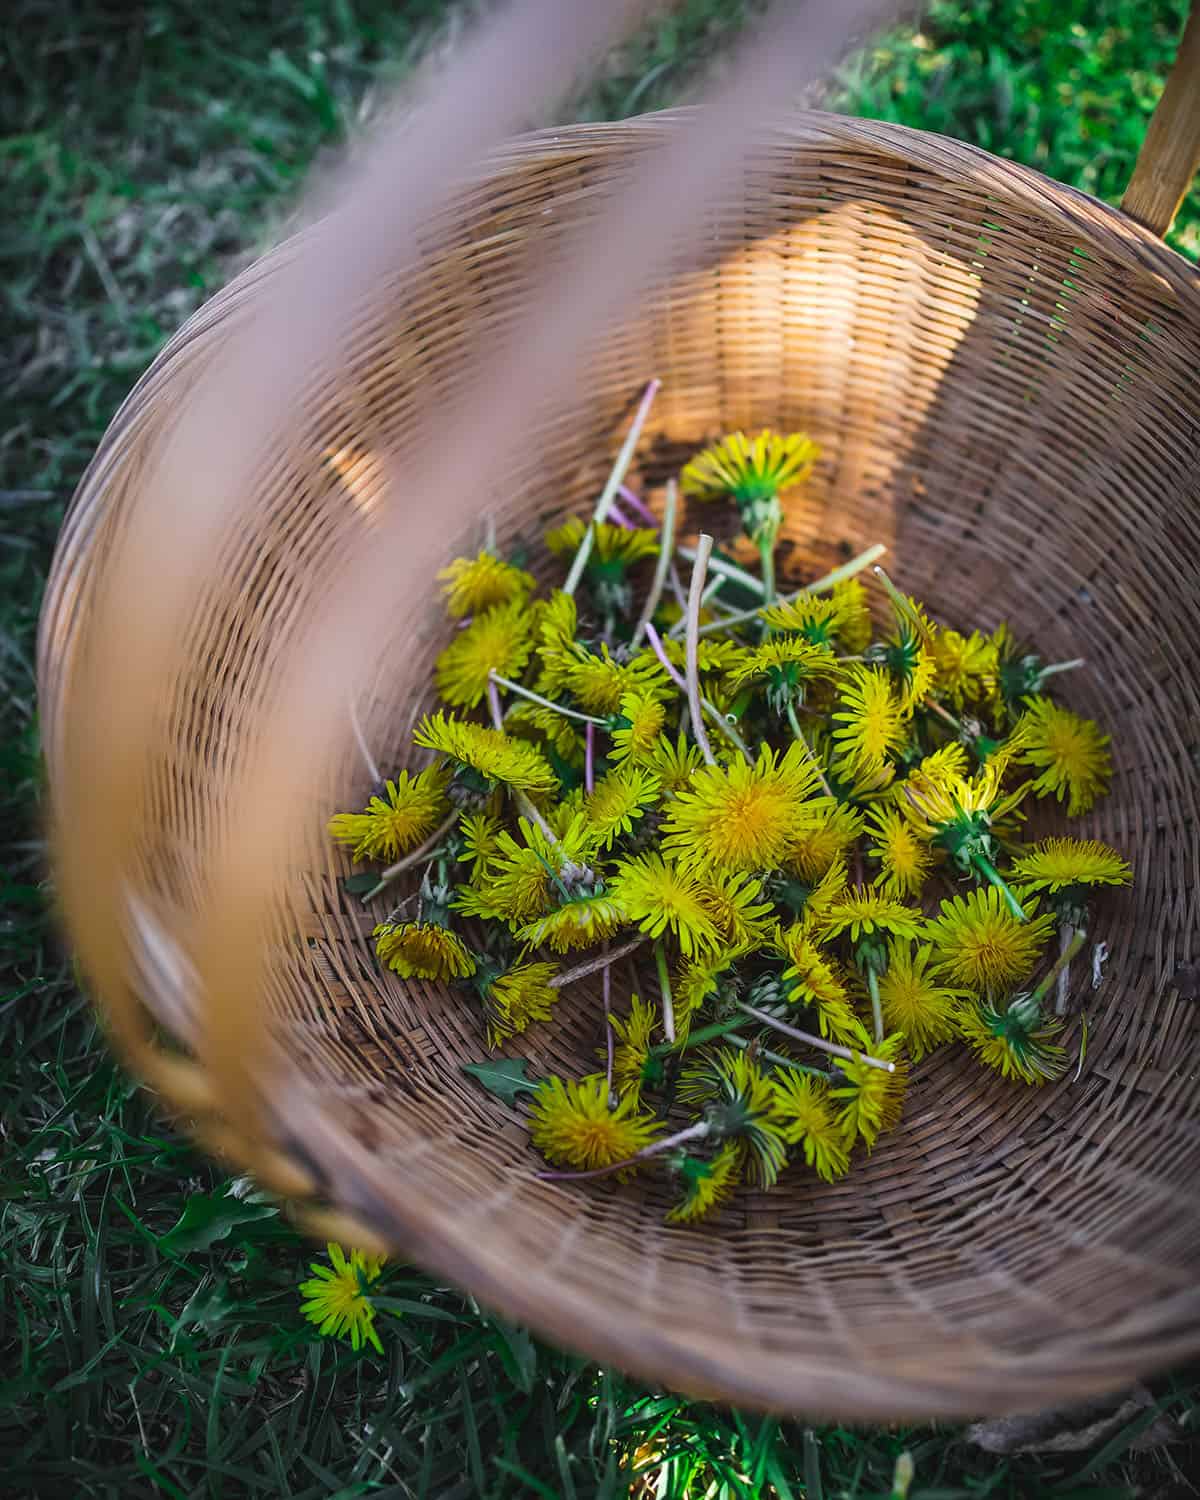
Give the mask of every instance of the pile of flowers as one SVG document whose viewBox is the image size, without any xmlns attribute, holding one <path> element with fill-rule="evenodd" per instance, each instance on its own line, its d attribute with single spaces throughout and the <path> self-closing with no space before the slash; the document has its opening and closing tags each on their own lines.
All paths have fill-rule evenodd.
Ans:
<svg viewBox="0 0 1200 1500">
<path fill-rule="evenodd" d="M 788 1165 L 833 1180 L 900 1118 L 910 1064 L 945 1045 L 1023 1085 L 1060 1078 L 1071 959 L 1085 946 L 1096 892 L 1132 879 L 1123 857 L 1098 841 L 1056 836 L 1025 844 L 1021 826 L 1033 801 L 1048 798 L 1071 818 L 1088 812 L 1110 783 L 1108 737 L 1053 696 L 1069 663 L 1048 664 L 1004 624 L 989 634 L 943 626 L 876 567 L 871 597 L 863 581 L 881 546 L 793 593 L 776 592 L 776 547 L 788 492 L 804 484 L 818 452 L 804 435 L 731 434 L 690 461 L 653 511 L 623 482 L 652 387 L 592 518 L 571 517 L 544 536 L 563 583 L 543 594 L 529 571 L 492 549 L 454 560 L 441 576 L 455 634 L 436 664 L 439 709 L 423 718 L 413 737 L 425 765 L 380 783 L 365 810 L 333 817 L 329 831 L 358 860 L 385 867 L 350 888 L 404 893 L 373 935 L 379 961 L 401 976 L 456 984 L 492 1049 L 505 1048 L 561 1005 L 586 1005 L 595 1018 L 597 1065 L 584 1077 L 529 1079 L 512 1057 L 472 1069 L 509 1098 L 528 1090 L 530 1138 L 559 1178 L 669 1171 L 678 1187 L 672 1221 L 698 1220 L 743 1183 L 770 1188 Z M 762 565 L 751 572 L 716 552 L 705 532 L 691 548 L 676 542 L 680 499 L 734 507 Z"/>
</svg>

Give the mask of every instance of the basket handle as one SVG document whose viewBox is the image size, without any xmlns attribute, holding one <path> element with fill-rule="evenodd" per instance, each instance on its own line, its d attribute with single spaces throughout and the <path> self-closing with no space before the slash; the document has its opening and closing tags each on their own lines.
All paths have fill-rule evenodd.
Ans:
<svg viewBox="0 0 1200 1500">
<path fill-rule="evenodd" d="M 1131 178 L 1121 203 L 1122 210 L 1160 237 L 1166 235 L 1183 198 L 1200 169 L 1200 0 L 1192 0 L 1192 5 L 1176 57 L 1161 98 L 1153 114 Z"/>
</svg>

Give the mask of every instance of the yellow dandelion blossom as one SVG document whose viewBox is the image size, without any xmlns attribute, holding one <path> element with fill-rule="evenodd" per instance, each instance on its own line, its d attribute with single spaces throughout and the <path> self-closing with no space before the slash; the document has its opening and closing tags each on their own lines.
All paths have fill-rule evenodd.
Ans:
<svg viewBox="0 0 1200 1500">
<path fill-rule="evenodd" d="M 517 929 L 516 934 L 519 940 L 534 947 L 545 945 L 558 953 L 591 946 L 612 935 L 628 921 L 623 907 L 609 893 L 592 892 L 575 896 L 544 915 Z"/>
<path fill-rule="evenodd" d="M 681 1043 L 687 1040 L 693 1018 L 703 1007 L 707 1001 L 720 993 L 723 981 L 734 963 L 745 954 L 740 948 L 720 947 L 701 959 L 682 960 L 672 984 L 677 1038 Z"/>
<path fill-rule="evenodd" d="M 553 698 L 565 691 L 567 671 L 583 653 L 577 641 L 578 627 L 576 598 L 557 589 L 542 604 L 536 620 L 536 652 L 538 660 L 538 691 Z"/>
<path fill-rule="evenodd" d="M 972 853 L 977 850 L 986 853 L 990 847 L 989 831 L 995 822 L 1014 815 L 1028 788 L 1027 783 L 1006 795 L 1001 782 L 1002 768 L 989 760 L 972 779 L 948 772 L 935 778 L 919 772 L 908 778 L 901 807 L 910 825 L 920 838 L 950 853 L 963 869 L 970 867 Z"/>
<path fill-rule="evenodd" d="M 699 879 L 668 862 L 659 853 L 646 853 L 619 861 L 610 884 L 610 893 L 639 928 L 655 939 L 669 931 L 676 939 L 685 958 L 710 952 L 720 945 L 720 934 L 705 901 L 705 887 Z"/>
<path fill-rule="evenodd" d="M 833 863 L 817 883 L 808 890 L 801 911 L 801 920 L 804 926 L 812 931 L 819 929 L 831 906 L 841 900 L 848 884 L 848 867 L 843 857 Z"/>
<path fill-rule="evenodd" d="M 785 1136 L 789 1145 L 801 1145 L 807 1163 L 826 1181 L 832 1181 L 845 1174 L 849 1166 L 849 1152 L 828 1086 L 811 1075 L 787 1068 L 780 1070 L 774 1081 L 777 1111 L 785 1123 Z"/>
<path fill-rule="evenodd" d="M 808 477 L 818 453 L 817 445 L 803 433 L 784 435 L 765 429 L 751 439 L 741 432 L 732 433 L 699 453 L 682 469 L 679 486 L 684 495 L 702 501 L 731 498 L 741 504 L 771 499 Z"/>
<path fill-rule="evenodd" d="M 681 732 L 673 742 L 668 736 L 660 736 L 646 755 L 645 764 L 658 778 L 665 792 L 674 795 L 690 787 L 693 777 L 704 765 L 703 755 L 697 746 Z"/>
<path fill-rule="evenodd" d="M 747 948 L 764 944 L 768 939 L 773 923 L 773 903 L 760 899 L 763 895 L 761 883 L 742 874 L 726 875 L 710 873 L 699 877 L 701 900 L 712 919 L 723 942 L 732 948 Z"/>
<path fill-rule="evenodd" d="M 510 678 L 519 678 L 533 650 L 528 615 L 523 599 L 497 606 L 477 616 L 438 656 L 436 666 L 437 689 L 441 698 L 451 706 L 474 707 L 485 697 L 491 671 Z"/>
<path fill-rule="evenodd" d="M 554 839 L 524 819 L 517 820 L 521 841 L 506 829 L 498 832 L 485 886 L 478 889 L 460 887 L 453 905 L 466 915 L 507 921 L 514 931 L 548 912 L 556 901 L 571 894 L 561 872 L 585 868 L 595 852 L 594 839 L 583 818 L 578 816 Z"/>
<path fill-rule="evenodd" d="M 622 695 L 612 733 L 612 747 L 609 758 L 615 763 L 628 762 L 635 765 L 647 765 L 654 751 L 665 722 L 666 714 L 665 704 L 658 698 L 643 692 L 630 692 Z"/>
<path fill-rule="evenodd" d="M 449 805 L 446 796 L 449 778 L 442 768 L 432 767 L 412 776 L 406 771 L 385 783 L 385 797 L 372 796 L 365 812 L 337 814 L 329 821 L 328 829 L 333 839 L 351 847 L 355 860 L 392 860 L 427 837 L 443 818 Z"/>
<path fill-rule="evenodd" d="M 914 1061 L 918 1061 L 939 1045 L 955 1037 L 958 1012 L 968 996 L 966 991 L 948 986 L 933 971 L 933 948 L 928 943 L 913 947 L 906 939 L 889 943 L 886 971 L 878 977 L 879 996 L 887 1031 L 902 1033 Z"/>
<path fill-rule="evenodd" d="M 414 733 L 414 743 L 438 752 L 461 767 L 474 771 L 486 785 L 502 783 L 535 795 L 552 793 L 558 789 L 558 779 L 537 747 L 513 739 L 501 731 L 473 723 L 458 720 L 439 712 L 424 717 Z"/>
<path fill-rule="evenodd" d="M 634 993 L 631 997 L 631 1008 L 628 1017 L 612 1016 L 611 1023 L 616 1042 L 614 1049 L 613 1082 L 619 1097 L 631 1097 L 635 1103 L 640 1101 L 658 1017 L 655 1008 Z"/>
<path fill-rule="evenodd" d="M 729 1198 L 737 1185 L 741 1171 L 741 1154 L 736 1143 L 730 1142 L 720 1148 L 712 1158 L 707 1160 L 689 1156 L 685 1158 L 679 1170 L 682 1181 L 683 1197 L 666 1215 L 669 1223 L 692 1223 L 704 1217 Z"/>
<path fill-rule="evenodd" d="M 747 656 L 746 648 L 731 640 L 705 637 L 698 641 L 697 668 L 699 677 L 708 681 L 730 677 L 741 667 Z M 669 661 L 682 673 L 686 666 L 686 643 L 682 640 L 668 636 L 662 639 L 663 649 Z M 645 660 L 647 665 L 657 659 L 652 652 L 646 651 L 634 660 Z"/>
<path fill-rule="evenodd" d="M 969 768 L 968 755 L 963 745 L 955 739 L 924 756 L 909 774 L 907 779 L 896 784 L 892 792 L 893 800 L 902 804 L 907 798 L 904 787 L 910 785 L 918 791 L 924 783 L 943 784 L 956 778 L 966 779 Z"/>
<path fill-rule="evenodd" d="M 1066 1067 L 1066 1052 L 1056 1039 L 1062 1028 L 1060 1020 L 1042 1018 L 1038 1006 L 1028 997 L 1020 997 L 1004 1012 L 982 1002 L 964 1007 L 959 1016 L 959 1032 L 978 1060 L 1006 1077 L 1037 1086 L 1061 1077 Z"/>
<path fill-rule="evenodd" d="M 833 681 L 838 677 L 841 667 L 828 646 L 813 644 L 800 636 L 774 636 L 747 652 L 729 675 L 729 687 L 734 690 L 760 680 L 765 680 L 768 700 L 776 708 L 803 696 L 806 687 L 820 681 Z"/>
<path fill-rule="evenodd" d="M 869 772 L 882 770 L 889 756 L 902 748 L 908 737 L 908 716 L 900 700 L 893 692 L 887 674 L 879 667 L 854 664 L 840 688 L 843 707 L 832 714 L 835 726 L 833 733 L 841 757 L 851 771 L 859 769 Z"/>
<path fill-rule="evenodd" d="M 804 747 L 794 742 L 782 756 L 764 744 L 753 767 L 739 759 L 726 767 L 709 765 L 693 775 L 688 790 L 680 790 L 668 807 L 664 819 L 664 850 L 673 853 L 686 868 L 751 873 L 778 867 L 801 834 L 819 821 L 822 809 L 813 803 L 819 784 L 817 772 Z"/>
<path fill-rule="evenodd" d="M 1049 913 L 1034 917 L 1035 903 L 1025 906 L 1029 919 L 1021 923 L 1007 907 L 999 890 L 990 885 L 979 887 L 965 897 L 958 896 L 942 902 L 938 916 L 927 923 L 926 936 L 934 946 L 934 971 L 975 992 L 1003 992 L 1027 978 L 1036 964 L 1055 925 L 1055 918 Z"/>
<path fill-rule="evenodd" d="M 856 1014 L 850 995 L 847 976 L 836 960 L 822 949 L 806 925 L 800 922 L 781 932 L 779 946 L 789 963 L 782 976 L 790 1000 L 814 1008 L 820 1035 L 849 1045 L 866 1047 L 866 1033 Z"/>
<path fill-rule="evenodd" d="M 608 1167 L 635 1156 L 661 1132 L 661 1124 L 650 1116 L 639 1113 L 631 1096 L 610 1107 L 606 1076 L 599 1072 L 572 1083 L 553 1076 L 542 1083 L 532 1101 L 530 1113 L 530 1137 L 535 1147 L 550 1162 L 562 1167 L 586 1170 Z"/>
<path fill-rule="evenodd" d="M 865 589 L 860 578 L 849 578 L 834 586 L 831 597 L 838 610 L 837 640 L 847 654 L 860 654 L 869 646 L 873 633 L 873 625 Z"/>
<path fill-rule="evenodd" d="M 810 884 L 818 882 L 842 859 L 863 831 L 863 815 L 857 810 L 833 798 L 822 797 L 814 800 L 813 809 L 819 821 L 799 835 L 788 851 L 783 863 L 785 869 L 793 871 Z"/>
<path fill-rule="evenodd" d="M 484 812 L 464 814 L 459 823 L 463 842 L 458 858 L 459 862 L 471 862 L 471 880 L 476 883 L 483 877 L 491 861 L 499 853 L 499 837 L 504 827 L 502 819 L 495 815 Z"/>
<path fill-rule="evenodd" d="M 668 697 L 674 692 L 656 658 L 640 656 L 627 663 L 618 662 L 612 656 L 607 645 L 602 644 L 598 655 L 586 651 L 565 665 L 563 675 L 565 689 L 583 710 L 593 715 L 610 715 L 618 712 L 623 697 L 631 693 L 654 696 Z"/>
<path fill-rule="evenodd" d="M 369 1342 L 379 1354 L 384 1351 L 374 1326 L 375 1308 L 368 1289 L 380 1277 L 386 1258 L 353 1249 L 348 1259 L 339 1244 L 327 1243 L 327 1252 L 331 1265 L 309 1264 L 314 1276 L 298 1285 L 303 1299 L 300 1310 L 303 1317 L 317 1326 L 322 1335 L 347 1338 L 356 1352 Z"/>
<path fill-rule="evenodd" d="M 956 708 L 961 709 L 967 704 L 977 703 L 987 697 L 995 674 L 996 658 L 994 644 L 975 630 L 968 637 L 952 629 L 943 628 L 937 632 L 933 644 L 933 658 L 936 671 L 935 690 L 950 701 Z"/>
<path fill-rule="evenodd" d="M 806 593 L 778 603 L 762 612 L 762 618 L 770 628 L 796 633 L 812 645 L 827 646 L 837 637 L 842 612 L 837 600 L 831 596 Z"/>
<path fill-rule="evenodd" d="M 860 887 L 847 890 L 840 899 L 830 904 L 820 918 L 820 932 L 824 938 L 831 939 L 847 932 L 852 942 L 857 943 L 860 939 L 880 935 L 915 938 L 922 927 L 922 913 L 873 889 Z"/>
<path fill-rule="evenodd" d="M 1132 879 L 1132 871 L 1128 863 L 1114 850 L 1099 841 L 1067 838 L 1049 838 L 1030 848 L 1013 861 L 1012 888 L 1023 896 L 1039 890 L 1054 893 L 1077 886 L 1106 885 L 1128 885 Z"/>
<path fill-rule="evenodd" d="M 899 622 L 895 633 L 887 638 L 877 650 L 881 661 L 892 675 L 898 687 L 901 704 L 906 713 L 924 701 L 932 689 L 936 674 L 936 665 L 933 648 L 933 628 L 925 618 L 922 608 L 909 598 L 908 603 L 915 612 L 915 619 Z"/>
<path fill-rule="evenodd" d="M 596 783 L 593 792 L 585 797 L 582 811 L 601 848 L 611 850 L 617 839 L 632 832 L 636 823 L 657 804 L 661 796 L 661 785 L 652 773 L 636 767 L 616 767 Z"/>
<path fill-rule="evenodd" d="M 1066 803 L 1068 815 L 1073 817 L 1089 811 L 1097 799 L 1107 792 L 1111 774 L 1111 759 L 1107 748 L 1111 737 L 1101 733 L 1096 724 L 1040 696 L 1027 699 L 1024 718 L 1026 747 L 1021 758 L 1022 763 L 1034 766 L 1040 773 L 1031 784 L 1038 797 L 1052 796 Z"/>
<path fill-rule="evenodd" d="M 547 1020 L 561 992 L 550 984 L 559 971 L 555 963 L 538 961 L 518 964 L 491 979 L 483 989 L 482 996 L 489 1046 L 495 1048 L 511 1037 L 525 1031 L 531 1024 Z"/>
<path fill-rule="evenodd" d="M 745 1052 L 722 1046 L 707 1054 L 702 1061 L 683 1071 L 679 1091 L 681 1100 L 696 1106 L 720 1107 L 725 1134 L 736 1137 L 742 1164 L 750 1180 L 761 1187 L 772 1187 L 787 1159 L 783 1120 L 779 1113 L 775 1091 L 771 1082 Z"/>
<path fill-rule="evenodd" d="M 535 582 L 531 575 L 483 550 L 474 558 L 458 557 L 436 575 L 443 585 L 449 614 L 456 618 L 480 613 L 493 607 L 525 599 L 533 590 Z"/>
<path fill-rule="evenodd" d="M 933 867 L 934 857 L 931 846 L 899 811 L 890 807 L 871 809 L 868 816 L 871 826 L 868 853 L 881 863 L 877 883 L 886 895 L 902 899 L 919 895 Z"/>
<path fill-rule="evenodd" d="M 838 1121 L 848 1148 L 861 1139 L 870 1151 L 880 1134 L 893 1128 L 899 1123 L 908 1083 L 909 1064 L 902 1051 L 903 1039 L 899 1034 L 893 1034 L 871 1047 L 871 1055 L 894 1064 L 896 1072 L 888 1073 L 862 1062 L 840 1062 L 838 1066 L 845 1077 L 845 1084 L 831 1089 L 831 1098 L 841 1101 Z"/>
<path fill-rule="evenodd" d="M 602 568 L 613 565 L 627 567 L 643 559 L 656 556 L 659 550 L 659 532 L 650 528 L 627 528 L 607 522 L 589 523 L 573 515 L 560 526 L 549 530 L 545 536 L 546 547 L 557 556 L 573 557 L 582 543 L 590 523 L 594 532 L 589 568 Z"/>
<path fill-rule="evenodd" d="M 376 953 L 380 961 L 403 978 L 457 979 L 470 977 L 476 970 L 476 961 L 459 937 L 448 929 L 433 923 L 411 922 L 385 922 L 375 926 Z"/>
<path fill-rule="evenodd" d="M 585 740 L 578 725 L 553 709 L 528 701 L 519 701 L 509 707 L 504 717 L 504 731 L 516 738 L 539 746 L 546 753 L 553 752 L 562 762 L 577 769 L 582 768 L 585 760 Z"/>
</svg>

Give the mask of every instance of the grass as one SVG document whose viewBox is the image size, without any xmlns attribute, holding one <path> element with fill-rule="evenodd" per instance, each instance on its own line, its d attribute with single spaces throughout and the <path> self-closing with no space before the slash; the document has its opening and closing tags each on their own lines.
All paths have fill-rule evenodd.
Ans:
<svg viewBox="0 0 1200 1500">
<path fill-rule="evenodd" d="M 0 42 L 0 161 L 3 165 L 3 421 L 0 427 L 0 880 L 0 1088 L 4 1100 L 0 1198 L 0 1462 L 11 1497 L 467 1496 L 701 1496 L 886 1497 L 897 1453 L 907 1446 L 917 1460 L 913 1498 L 1196 1494 L 1183 1475 L 1200 1467 L 1198 1443 L 1129 1456 L 1126 1430 L 1097 1452 L 1006 1460 L 979 1453 L 954 1430 L 817 1431 L 677 1400 L 542 1346 L 406 1265 L 390 1266 L 383 1286 L 383 1357 L 324 1340 L 299 1316 L 296 1287 L 314 1253 L 245 1181 L 231 1183 L 164 1125 L 110 1058 L 48 919 L 37 815 L 40 791 L 32 653 L 40 589 L 64 506 L 113 411 L 169 333 L 271 234 L 311 165 L 337 150 L 384 86 L 425 46 L 450 46 L 477 6 L 448 13 L 442 0 L 151 0 L 137 12 L 98 0 L 11 0 Z M 998 0 L 931 4 L 921 26 L 875 45 L 842 70 L 840 106 L 962 136 L 1113 199 L 1122 187 L 1180 27 L 1185 0 Z M 688 0 L 612 57 L 573 113 L 596 118 L 656 107 L 676 99 L 754 7 L 745 0 Z M 1156 1385 L 1161 1408 L 1194 1435 L 1200 1394 L 1195 1370 Z M 1200 216 L 1193 201 L 1181 216 L 1172 243 L 1193 257 L 1200 246 Z"/>
</svg>

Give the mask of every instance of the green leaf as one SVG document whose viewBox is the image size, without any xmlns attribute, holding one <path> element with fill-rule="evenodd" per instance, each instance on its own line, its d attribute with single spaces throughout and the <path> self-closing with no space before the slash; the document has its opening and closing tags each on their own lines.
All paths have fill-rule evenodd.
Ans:
<svg viewBox="0 0 1200 1500">
<path fill-rule="evenodd" d="M 208 1249 L 215 1242 L 225 1239 L 238 1226 L 278 1215 L 278 1208 L 272 1204 L 240 1198 L 233 1193 L 233 1184 L 225 1183 L 213 1194 L 194 1194 L 188 1199 L 177 1223 L 164 1235 L 158 1238 L 158 1247 L 176 1254 Z"/>
<path fill-rule="evenodd" d="M 368 872 L 360 872 L 347 877 L 342 882 L 344 891 L 352 895 L 359 895 L 371 890 L 378 882 L 379 877 L 376 873 Z"/>
<path fill-rule="evenodd" d="M 529 1060 L 525 1058 L 502 1058 L 482 1063 L 463 1065 L 463 1071 L 475 1078 L 488 1091 L 510 1104 L 514 1104 L 521 1093 L 534 1093 L 544 1080 L 526 1078 L 526 1070 Z"/>
</svg>

